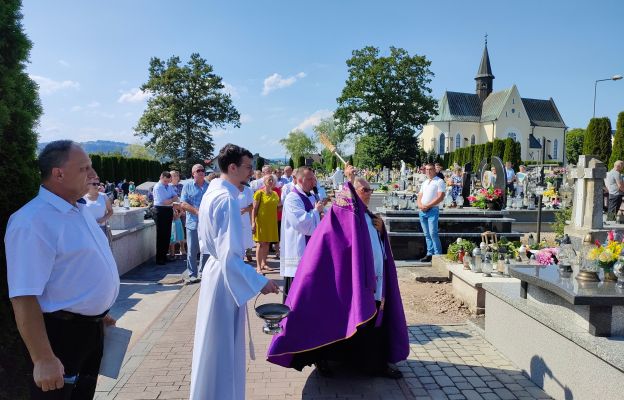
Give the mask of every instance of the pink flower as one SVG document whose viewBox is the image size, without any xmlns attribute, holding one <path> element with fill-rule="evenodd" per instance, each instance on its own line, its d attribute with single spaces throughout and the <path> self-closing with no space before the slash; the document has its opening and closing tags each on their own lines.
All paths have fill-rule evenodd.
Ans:
<svg viewBox="0 0 624 400">
<path fill-rule="evenodd" d="M 611 229 L 608 233 L 608 240 L 610 241 L 614 241 L 614 231 L 612 230 Z"/>
<path fill-rule="evenodd" d="M 467 198 L 470 203 L 471 201 L 471 203 L 476 201 L 476 197 L 474 196 L 468 196 Z"/>
</svg>

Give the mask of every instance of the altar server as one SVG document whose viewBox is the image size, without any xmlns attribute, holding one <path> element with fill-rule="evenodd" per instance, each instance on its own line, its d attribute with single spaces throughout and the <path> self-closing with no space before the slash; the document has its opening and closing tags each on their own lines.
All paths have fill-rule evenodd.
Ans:
<svg viewBox="0 0 624 400">
<path fill-rule="evenodd" d="M 222 176 L 212 181 L 200 205 L 198 231 L 202 252 L 211 255 L 205 265 L 199 298 L 195 332 L 190 391 L 190 400 L 230 399 L 241 400 L 245 399 L 245 331 L 246 303 L 258 293 L 277 293 L 279 289 L 276 283 L 259 274 L 243 262 L 244 246 L 242 235 L 241 209 L 238 201 L 239 183 L 248 181 L 252 170 L 252 155 L 248 150 L 228 143 L 219 153 L 218 163 Z"/>
</svg>

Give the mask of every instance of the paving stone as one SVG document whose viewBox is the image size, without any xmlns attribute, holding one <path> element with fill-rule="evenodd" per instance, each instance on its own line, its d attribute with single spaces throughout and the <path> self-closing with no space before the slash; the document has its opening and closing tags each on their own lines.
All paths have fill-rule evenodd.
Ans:
<svg viewBox="0 0 624 400">
<path fill-rule="evenodd" d="M 447 376 L 435 376 L 434 379 L 435 379 L 437 384 L 442 387 L 450 386 L 454 386 L 454 382 Z"/>
<path fill-rule="evenodd" d="M 500 398 L 504 400 L 508 400 L 515 399 L 515 397 L 513 393 L 507 389 L 505 388 L 494 388 L 493 390 Z"/>
<path fill-rule="evenodd" d="M 487 387 L 478 387 L 474 389 L 481 394 L 486 393 L 491 393 L 492 391 L 493 390 Z"/>
<path fill-rule="evenodd" d="M 468 383 L 469 383 L 476 388 L 479 387 L 485 387 L 487 386 L 485 382 L 481 379 L 478 377 L 467 377 L 467 379 Z"/>
<path fill-rule="evenodd" d="M 442 390 L 448 395 L 456 394 L 460 394 L 461 393 L 459 389 L 457 387 L 453 386 L 448 386 L 450 387 L 443 387 Z"/>
<path fill-rule="evenodd" d="M 495 393 L 489 392 L 491 393 L 483 393 L 482 396 L 485 400 L 500 400 L 500 399 Z"/>
<path fill-rule="evenodd" d="M 468 400 L 482 400 L 483 398 L 479 393 L 474 390 L 465 390 L 461 392 L 466 398 Z"/>
<path fill-rule="evenodd" d="M 449 400 L 464 400 L 467 398 L 461 394 L 456 394 L 458 395 L 450 395 L 448 396 Z"/>
<path fill-rule="evenodd" d="M 461 390 L 470 390 L 474 387 L 467 382 L 457 382 L 456 385 L 457 388 Z"/>
</svg>

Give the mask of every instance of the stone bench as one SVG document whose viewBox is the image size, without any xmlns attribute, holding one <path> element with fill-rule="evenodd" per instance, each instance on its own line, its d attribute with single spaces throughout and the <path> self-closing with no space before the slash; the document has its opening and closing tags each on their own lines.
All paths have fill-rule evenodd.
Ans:
<svg viewBox="0 0 624 400">
<path fill-rule="evenodd" d="M 478 315 L 484 314 L 486 303 L 485 299 L 486 295 L 482 285 L 486 282 L 518 282 L 516 278 L 505 277 L 494 275 L 491 277 L 486 277 L 481 273 L 475 273 L 469 270 L 464 270 L 462 264 L 448 260 L 445 255 L 437 255 L 432 258 L 432 264 L 442 266 L 448 270 L 454 296 L 464 302 L 470 310 Z"/>
</svg>

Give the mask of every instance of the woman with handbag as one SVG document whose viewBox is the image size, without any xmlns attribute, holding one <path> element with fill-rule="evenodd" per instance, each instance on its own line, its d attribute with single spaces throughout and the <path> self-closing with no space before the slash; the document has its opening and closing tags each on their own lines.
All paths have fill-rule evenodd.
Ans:
<svg viewBox="0 0 624 400">
<path fill-rule="evenodd" d="M 277 215 L 278 208 L 281 209 L 280 199 L 276 192 L 273 190 L 276 180 L 273 175 L 267 175 L 263 177 L 264 187 L 255 192 L 254 196 L 252 216 L 252 227 L 253 239 L 257 242 L 256 253 L 256 268 L 258 273 L 265 273 L 270 271 L 267 265 L 267 259 L 269 251 L 269 244 L 272 242 L 278 242 Z"/>
</svg>

